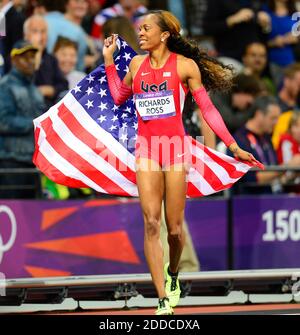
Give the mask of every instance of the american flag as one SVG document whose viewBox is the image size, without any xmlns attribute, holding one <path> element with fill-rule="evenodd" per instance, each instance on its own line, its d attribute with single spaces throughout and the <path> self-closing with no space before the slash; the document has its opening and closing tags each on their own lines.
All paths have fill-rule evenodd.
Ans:
<svg viewBox="0 0 300 335">
<path fill-rule="evenodd" d="M 35 134 L 35 151 L 33 157 L 33 161 L 40 171 L 57 183 L 72 187 L 90 187 L 98 192 L 123 196 L 138 196 L 135 169 L 135 154 L 134 149 L 138 124 L 133 98 L 132 96 L 121 106 L 115 105 L 109 91 L 104 65 L 101 65 L 82 80 L 59 102 L 42 115 L 34 120 Z M 188 184 L 187 197 L 197 197 L 212 194 L 230 187 L 252 167 L 226 155 L 211 149 L 191 138 L 193 164 L 188 173 Z M 120 37 L 118 41 L 119 51 L 114 58 L 119 77 L 123 78 L 128 71 L 131 58 L 137 53 Z"/>
</svg>

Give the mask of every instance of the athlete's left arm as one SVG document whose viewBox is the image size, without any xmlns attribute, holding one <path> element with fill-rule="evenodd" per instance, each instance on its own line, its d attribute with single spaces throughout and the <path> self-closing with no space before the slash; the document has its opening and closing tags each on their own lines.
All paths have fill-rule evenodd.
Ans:
<svg viewBox="0 0 300 335">
<path fill-rule="evenodd" d="M 181 61 L 187 63 L 183 66 L 178 67 L 184 70 L 184 74 L 185 80 L 197 104 L 204 119 L 210 127 L 225 144 L 234 154 L 239 159 L 247 161 L 256 165 L 259 163 L 252 154 L 241 149 L 238 145 L 235 140 L 229 132 L 219 112 L 214 105 L 211 100 L 205 88 L 202 83 L 200 70 L 198 66 L 195 61 L 191 59 L 186 58 Z"/>
</svg>

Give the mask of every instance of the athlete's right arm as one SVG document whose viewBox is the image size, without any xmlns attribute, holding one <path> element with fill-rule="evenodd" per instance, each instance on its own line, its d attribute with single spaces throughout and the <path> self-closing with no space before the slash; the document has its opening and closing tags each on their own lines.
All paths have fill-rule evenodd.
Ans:
<svg viewBox="0 0 300 335">
<path fill-rule="evenodd" d="M 103 54 L 104 58 L 105 68 L 108 81 L 108 84 L 111 95 L 116 105 L 120 105 L 124 103 L 132 94 L 132 88 L 131 90 L 132 80 L 131 71 L 128 72 L 122 81 L 119 77 L 113 59 L 113 55 L 117 47 L 116 41 L 118 37 L 117 35 L 113 35 L 108 38 L 104 40 Z"/>
</svg>

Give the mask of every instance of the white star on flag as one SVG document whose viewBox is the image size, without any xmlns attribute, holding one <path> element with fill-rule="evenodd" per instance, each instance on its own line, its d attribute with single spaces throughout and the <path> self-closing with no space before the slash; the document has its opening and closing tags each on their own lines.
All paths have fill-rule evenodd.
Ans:
<svg viewBox="0 0 300 335">
<path fill-rule="evenodd" d="M 107 109 L 107 103 L 103 103 L 101 100 L 101 104 L 98 106 L 101 110 L 102 111 L 106 109 Z"/>
<path fill-rule="evenodd" d="M 90 74 L 86 79 L 88 82 L 89 80 L 89 84 L 90 83 L 94 81 L 94 77 Z"/>
<path fill-rule="evenodd" d="M 128 137 L 126 133 L 123 133 L 120 138 L 120 140 L 124 142 L 128 140 Z"/>
<path fill-rule="evenodd" d="M 100 92 L 98 93 L 101 97 L 102 99 L 104 95 L 105 97 L 107 95 L 106 92 L 108 90 L 100 88 Z"/>
<path fill-rule="evenodd" d="M 81 86 L 76 85 L 74 88 L 74 92 L 76 93 L 81 92 Z"/>
<path fill-rule="evenodd" d="M 112 131 L 118 128 L 116 127 L 118 126 L 113 125 L 109 128 L 110 130 L 111 131 Z"/>
<path fill-rule="evenodd" d="M 103 122 L 106 121 L 106 116 L 105 115 L 101 115 L 98 119 L 101 124 Z"/>
<path fill-rule="evenodd" d="M 88 95 L 88 96 L 93 93 L 93 88 L 92 87 L 88 87 L 88 90 L 87 88 L 86 92 Z"/>
<path fill-rule="evenodd" d="M 114 112 L 120 108 L 118 106 L 114 104 L 113 108 L 112 109 Z"/>
<path fill-rule="evenodd" d="M 118 120 L 118 116 L 116 115 L 115 114 L 111 120 L 113 122 L 117 121 Z"/>
<path fill-rule="evenodd" d="M 99 84 L 104 84 L 102 83 L 107 82 L 106 77 L 107 76 L 102 76 L 98 81 L 101 83 Z"/>
<path fill-rule="evenodd" d="M 89 109 L 93 107 L 93 101 L 88 100 L 86 104 L 85 104 L 87 107 Z"/>
<path fill-rule="evenodd" d="M 126 51 L 123 57 L 124 59 L 125 57 L 126 62 L 131 59 L 131 57 L 130 53 L 126 53 Z"/>
</svg>

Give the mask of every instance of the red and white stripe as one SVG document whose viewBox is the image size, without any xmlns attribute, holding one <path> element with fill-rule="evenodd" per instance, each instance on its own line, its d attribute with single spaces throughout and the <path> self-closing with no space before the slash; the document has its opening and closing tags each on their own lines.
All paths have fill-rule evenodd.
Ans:
<svg viewBox="0 0 300 335">
<path fill-rule="evenodd" d="M 68 93 L 62 101 L 55 105 L 46 113 L 34 120 L 35 132 L 35 150 L 33 161 L 39 169 L 53 181 L 71 187 L 89 187 L 99 192 L 127 196 L 138 196 L 135 171 L 135 157 L 129 152 L 110 134 L 103 129 L 88 115 L 84 109 L 71 93 Z M 192 139 L 191 145 L 193 164 L 188 175 L 188 197 L 197 197 L 214 193 L 230 187 L 248 171 L 251 166 L 219 152 L 213 150 Z"/>
<path fill-rule="evenodd" d="M 92 118 L 86 113 L 84 109 L 76 100 L 70 92 L 62 101 L 54 106 L 46 113 L 34 120 L 35 130 L 39 129 L 38 137 L 36 135 L 36 149 L 34 155 L 34 162 L 41 171 L 54 181 L 69 186 L 75 182 L 75 186 L 80 181 L 85 185 L 80 187 L 90 187 L 99 192 L 108 193 L 112 193 L 129 196 L 137 196 L 137 191 L 135 177 L 134 156 L 132 155 L 108 133 L 98 126 Z M 49 162 L 51 166 L 45 165 L 45 161 Z M 121 168 L 116 169 L 115 165 Z M 59 180 L 55 177 L 58 176 Z"/>
</svg>

